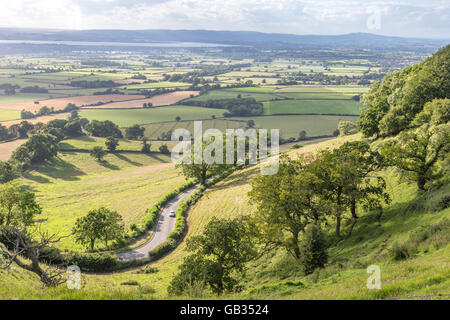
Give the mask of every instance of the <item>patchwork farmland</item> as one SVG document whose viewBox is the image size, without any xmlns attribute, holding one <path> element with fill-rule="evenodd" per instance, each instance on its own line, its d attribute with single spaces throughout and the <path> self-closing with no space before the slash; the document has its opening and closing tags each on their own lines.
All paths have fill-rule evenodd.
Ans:
<svg viewBox="0 0 450 320">
<path fill-rule="evenodd" d="M 428 58 L 430 47 L 415 48 L 409 41 L 401 51 L 384 48 L 370 50 L 347 48 L 284 47 L 278 42 L 271 47 L 238 45 L 187 47 L 150 46 L 155 43 L 147 41 L 142 47 L 47 44 L 19 44 L 18 53 L 4 54 L 0 46 L 0 299 L 221 299 L 225 300 L 298 299 L 381 299 L 417 295 L 443 298 L 449 287 L 448 139 L 445 118 L 449 98 L 439 89 L 449 76 L 443 68 L 448 61 L 448 47 Z M 180 142 L 171 140 L 176 128 L 194 132 L 194 121 L 201 121 L 203 130 L 217 129 L 224 133 L 231 129 L 278 129 L 280 133 L 280 159 L 269 149 L 271 160 L 280 160 L 276 175 L 260 175 L 264 163 L 250 164 L 248 149 L 245 161 L 224 165 L 215 163 L 175 164 L 170 154 Z M 55 243 L 45 244 L 34 264 L 67 279 L 65 265 L 79 266 L 83 276 L 79 290 L 72 290 L 13 263 L 9 271 L 1 268 L 14 249 L 3 243 L 9 229 L 20 226 L 29 231 L 30 242 L 55 236 Z M 366 287 L 367 267 L 375 264 L 383 267 L 383 289 L 372 291 Z M 21 260 L 28 263 L 35 256 L 18 254 Z M 204 141 L 201 152 L 211 151 L 209 141 Z M 410 102 L 421 103 L 413 115 Z M 424 59 L 432 61 L 409 68 Z"/>
</svg>

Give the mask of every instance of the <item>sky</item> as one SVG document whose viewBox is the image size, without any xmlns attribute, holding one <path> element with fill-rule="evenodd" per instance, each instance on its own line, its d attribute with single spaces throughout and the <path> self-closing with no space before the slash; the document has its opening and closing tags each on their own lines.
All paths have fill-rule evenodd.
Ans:
<svg viewBox="0 0 450 320">
<path fill-rule="evenodd" d="M 257 31 L 271 33 L 316 34 L 343 34 L 355 32 L 367 32 L 385 35 L 413 37 L 438 38 L 450 38 L 450 0 L 328 0 L 0 0 L 0 27 L 46 28 L 57 29 L 192 29 Z"/>
</svg>

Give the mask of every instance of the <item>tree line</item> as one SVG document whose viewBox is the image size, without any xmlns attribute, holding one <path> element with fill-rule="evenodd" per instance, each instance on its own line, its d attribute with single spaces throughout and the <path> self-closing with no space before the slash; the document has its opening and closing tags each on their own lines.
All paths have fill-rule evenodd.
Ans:
<svg viewBox="0 0 450 320">
<path fill-rule="evenodd" d="M 226 109 L 228 112 L 223 113 L 225 117 L 240 116 L 257 116 L 263 114 L 263 104 L 257 101 L 253 98 L 246 98 L 236 97 L 238 98 L 224 99 L 212 99 L 204 101 L 194 100 L 190 100 L 183 103 L 186 104 L 208 108 L 222 109 Z"/>
</svg>

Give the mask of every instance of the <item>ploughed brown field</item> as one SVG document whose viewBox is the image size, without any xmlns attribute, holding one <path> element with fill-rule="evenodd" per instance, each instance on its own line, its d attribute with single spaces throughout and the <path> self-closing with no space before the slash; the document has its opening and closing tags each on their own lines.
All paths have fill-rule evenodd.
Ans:
<svg viewBox="0 0 450 320">
<path fill-rule="evenodd" d="M 55 114 L 44 116 L 38 117 L 30 119 L 21 119 L 15 120 L 1 121 L 0 124 L 6 127 L 8 127 L 12 125 L 17 124 L 23 121 L 26 121 L 31 123 L 34 124 L 39 122 L 46 123 L 56 119 L 66 119 L 69 115 L 69 113 L 57 113 L 59 114 Z"/>
<path fill-rule="evenodd" d="M 111 94 L 109 95 L 97 95 L 77 96 L 64 98 L 60 98 L 44 100 L 39 101 L 39 104 L 34 104 L 34 101 L 25 102 L 3 103 L 0 104 L 0 108 L 5 109 L 16 110 L 20 111 L 24 109 L 31 111 L 35 111 L 39 110 L 42 106 L 52 107 L 56 110 L 60 110 L 67 106 L 68 103 L 72 103 L 80 107 L 83 106 L 95 104 L 101 102 L 106 103 L 112 101 L 123 101 L 137 99 L 142 99 L 146 97 L 142 95 L 131 95 Z"/>
<path fill-rule="evenodd" d="M 18 139 L 13 141 L 0 143 L 0 161 L 8 161 L 11 156 L 14 150 L 15 150 L 29 139 Z"/>
<path fill-rule="evenodd" d="M 158 95 L 148 99 L 141 99 L 126 101 L 115 102 L 101 105 L 97 106 L 89 106 L 89 108 L 102 109 L 112 109 L 135 108 L 142 108 L 144 103 L 152 103 L 153 106 L 165 106 L 174 104 L 182 100 L 186 99 L 190 97 L 199 95 L 199 91 L 176 91 L 174 92 Z"/>
<path fill-rule="evenodd" d="M 113 82 L 120 84 L 126 85 L 136 83 L 143 83 L 147 80 L 143 79 L 125 79 L 123 80 L 116 80 Z"/>
</svg>

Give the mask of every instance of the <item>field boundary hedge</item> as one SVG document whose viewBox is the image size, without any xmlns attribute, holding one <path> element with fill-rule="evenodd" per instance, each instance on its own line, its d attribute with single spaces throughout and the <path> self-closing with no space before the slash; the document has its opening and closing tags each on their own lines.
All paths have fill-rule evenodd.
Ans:
<svg viewBox="0 0 450 320">
<path fill-rule="evenodd" d="M 77 265 L 84 272 L 92 273 L 101 272 L 111 272 L 123 270 L 129 268 L 141 266 L 153 261 L 148 258 L 140 260 L 121 261 L 117 259 L 115 253 L 110 252 L 72 252 L 62 253 L 59 249 L 52 247 L 42 249 L 41 256 L 45 257 L 42 262 L 55 265 Z M 161 211 L 166 204 L 184 191 L 196 185 L 199 182 L 192 180 L 187 182 L 163 196 L 159 201 L 145 211 L 145 216 L 140 225 L 132 228 L 122 241 L 118 243 L 122 248 L 138 240 L 144 234 L 155 226 L 159 218 Z"/>
<path fill-rule="evenodd" d="M 92 150 L 80 148 L 58 148 L 58 151 L 61 152 L 73 152 L 88 153 Z M 110 154 L 131 153 L 138 154 L 145 154 L 141 151 L 137 150 L 116 150 L 115 152 L 111 152 L 107 151 L 109 155 Z M 151 151 L 150 154 L 155 153 L 160 154 L 164 154 L 164 153 L 157 151 Z"/>
<path fill-rule="evenodd" d="M 229 176 L 235 170 L 228 170 L 220 175 L 212 178 L 207 182 L 205 186 L 201 186 L 196 190 L 188 197 L 179 204 L 176 214 L 176 221 L 174 230 L 170 233 L 167 240 L 163 243 L 158 246 L 150 252 L 148 258 L 150 261 L 154 261 L 162 257 L 176 248 L 183 239 L 186 234 L 187 230 L 186 215 L 189 210 L 191 206 L 198 202 L 198 201 L 202 196 L 205 190 L 210 187 Z"/>
<path fill-rule="evenodd" d="M 230 175 L 235 170 L 228 170 L 220 175 L 212 178 L 207 182 L 206 186 L 201 186 L 196 190 L 187 198 L 183 200 L 177 210 L 177 215 L 175 228 L 170 234 L 167 240 L 150 252 L 147 258 L 138 260 L 122 261 L 118 260 L 115 254 L 107 253 L 88 253 L 72 252 L 66 255 L 62 255 L 57 249 L 51 247 L 54 259 L 47 259 L 53 263 L 61 263 L 77 265 L 84 272 L 93 273 L 118 272 L 127 269 L 142 266 L 159 259 L 170 252 L 175 249 L 185 236 L 187 230 L 186 215 L 190 207 L 200 199 L 206 189 Z M 161 210 L 165 204 L 187 189 L 194 186 L 198 182 L 194 181 L 190 181 L 169 193 L 165 195 L 162 199 L 146 211 L 147 214 L 140 228 L 134 231 L 136 234 L 129 235 L 130 239 L 135 239 L 153 227 L 158 220 Z"/>
</svg>

